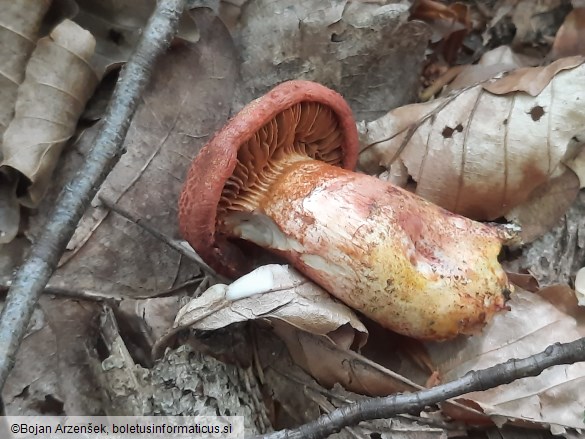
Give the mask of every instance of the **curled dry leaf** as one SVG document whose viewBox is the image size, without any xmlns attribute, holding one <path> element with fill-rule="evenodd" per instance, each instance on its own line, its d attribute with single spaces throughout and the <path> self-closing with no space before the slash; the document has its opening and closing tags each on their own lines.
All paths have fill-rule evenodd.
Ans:
<svg viewBox="0 0 585 439">
<path fill-rule="evenodd" d="M 461 89 L 475 85 L 495 77 L 499 74 L 523 67 L 532 67 L 541 64 L 541 58 L 534 58 L 514 52 L 510 46 L 500 46 L 485 53 L 481 58 L 477 64 L 462 66 L 461 70 L 445 90 L 449 91 Z"/>
<path fill-rule="evenodd" d="M 27 65 L 25 79 L 19 88 L 14 117 L 4 134 L 2 147 L 4 158 L 0 165 L 0 169 L 7 167 L 19 172 L 27 179 L 23 184 L 27 191 L 19 199 L 22 205 L 35 207 L 46 192 L 53 171 L 66 141 L 73 135 L 78 120 L 99 79 L 89 64 L 95 48 L 95 40 L 91 34 L 69 20 L 65 20 L 51 32 L 50 36 L 40 40 Z"/>
<path fill-rule="evenodd" d="M 422 389 L 417 384 L 390 370 L 347 348 L 334 343 L 329 339 L 278 323 L 274 325 L 277 335 L 284 341 L 293 360 L 322 385 L 328 388 L 340 383 L 345 389 L 365 395 L 376 396 L 383 396 L 398 392 L 404 392 Z"/>
<path fill-rule="evenodd" d="M 18 87 L 23 80 L 26 63 L 35 46 L 42 19 L 51 4 L 51 0 L 36 0 L 25 3 L 12 0 L 0 0 L 0 133 L 1 137 L 13 116 Z M 0 161 L 2 156 L 0 152 Z"/>
<path fill-rule="evenodd" d="M 428 343 L 427 347 L 434 363 L 439 368 L 444 382 L 457 379 L 469 371 L 485 368 L 515 358 L 527 357 L 543 350 L 548 346 L 557 342 L 569 342 L 585 336 L 585 310 L 578 307 L 574 292 L 566 286 L 554 286 L 542 290 L 537 294 L 520 290 L 512 296 L 509 313 L 497 315 L 480 335 L 446 344 Z M 484 392 L 476 392 L 465 395 L 462 399 L 476 402 L 487 415 L 503 419 L 543 423 L 560 428 L 585 428 L 583 413 L 585 405 L 585 363 L 578 363 L 570 365 L 561 365 L 547 369 L 540 376 L 522 379 Z"/>
<path fill-rule="evenodd" d="M 149 85 L 145 91 L 130 126 L 124 145 L 126 151 L 101 187 L 96 201 L 102 198 L 117 206 L 128 218 L 143 219 L 142 223 L 171 240 L 177 233 L 177 200 L 186 170 L 199 147 L 229 117 L 230 103 L 237 80 L 238 59 L 230 35 L 220 21 L 206 7 L 190 11 L 191 18 L 201 31 L 201 39 L 195 44 L 182 44 L 171 47 L 157 62 Z M 51 279 L 51 286 L 92 291 L 115 297 L 143 297 L 167 291 L 193 278 L 198 270 L 197 265 L 163 241 L 135 223 L 101 206 L 93 206 L 86 211 L 61 261 L 61 266 Z M 78 169 L 98 130 L 99 122 L 83 133 L 61 161 L 52 183 L 56 187 L 61 188 Z M 39 206 L 38 214 L 30 219 L 28 234 L 37 236 L 58 191 L 52 190 Z"/>
<path fill-rule="evenodd" d="M 471 29 L 471 18 L 469 5 L 459 2 L 455 2 L 447 6 L 441 2 L 433 0 L 418 0 L 414 5 L 410 18 L 427 22 L 430 26 L 433 32 L 432 41 L 438 43 L 441 54 L 448 63 L 453 63 L 456 59 L 464 39 Z"/>
<path fill-rule="evenodd" d="M 167 297 L 160 297 L 144 299 L 128 299 L 122 300 L 117 311 L 127 326 L 129 326 L 137 337 L 143 344 L 144 351 L 149 353 L 157 340 L 164 336 L 167 331 L 172 327 L 174 319 L 182 304 L 182 297 L 174 295 Z"/>
<path fill-rule="evenodd" d="M 421 390 L 425 388 L 412 380 L 348 348 L 333 342 L 330 338 L 309 333 L 298 329 L 279 321 L 274 321 L 273 325 L 275 332 L 285 343 L 293 361 L 323 386 L 329 388 L 340 385 L 345 389 L 362 395 L 375 396 L 387 396 L 395 393 Z M 457 403 L 453 401 L 445 402 L 451 413 L 457 416 L 483 420 L 485 423 L 485 416 L 474 409 Z M 275 354 L 271 354 L 271 365 Z M 260 351 L 262 357 L 262 347 Z"/>
<path fill-rule="evenodd" d="M 581 189 L 585 188 L 585 148 L 582 147 L 582 144 L 585 143 L 585 139 L 581 138 L 575 138 L 575 147 L 579 150 L 576 155 L 566 162 L 567 167 L 571 169 L 575 174 L 578 178 Z"/>
<path fill-rule="evenodd" d="M 565 18 L 565 20 L 557 32 L 550 55 L 552 59 L 559 59 L 563 57 L 578 55 L 585 55 L 585 8 L 574 8 Z"/>
<path fill-rule="evenodd" d="M 360 157 L 360 167 L 371 174 L 383 167 L 394 174 L 393 168 L 404 166 L 416 183 L 417 194 L 449 210 L 475 219 L 492 220 L 508 213 L 511 209 L 527 200 L 534 190 L 549 179 L 561 161 L 577 151 L 569 147 L 570 141 L 583 130 L 584 117 L 581 108 L 585 95 L 585 91 L 581 85 L 585 79 L 585 66 L 581 57 L 561 59 L 547 67 L 526 68 L 515 71 L 503 78 L 462 90 L 453 95 L 427 103 L 410 105 L 396 109 L 376 121 L 360 124 L 362 151 Z"/>
<path fill-rule="evenodd" d="M 281 320 L 292 326 L 311 333 L 336 338 L 336 330 L 348 324 L 353 329 L 351 338 L 345 332 L 340 340 L 348 347 L 355 344 L 362 346 L 367 338 L 367 330 L 351 310 L 331 297 L 326 291 L 314 284 L 295 270 L 287 266 L 272 264 L 263 266 L 240 278 L 230 285 L 216 284 L 181 309 L 177 315 L 174 327 L 178 329 L 190 327 L 202 330 L 212 330 L 222 328 L 234 323 L 257 319 Z"/>
</svg>

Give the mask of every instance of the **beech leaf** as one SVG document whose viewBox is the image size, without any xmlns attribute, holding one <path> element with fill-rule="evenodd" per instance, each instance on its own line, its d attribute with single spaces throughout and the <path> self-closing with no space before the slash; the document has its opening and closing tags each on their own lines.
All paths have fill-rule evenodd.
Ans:
<svg viewBox="0 0 585 439">
<path fill-rule="evenodd" d="M 134 49 L 149 18 L 153 11 L 157 0 L 76 0 L 79 7 L 76 15 L 73 19 L 81 26 L 89 30 L 96 37 L 96 53 L 95 60 L 96 70 L 101 73 L 108 70 L 113 66 L 126 62 Z M 185 14 L 181 18 L 178 37 L 190 43 L 196 43 L 200 37 L 198 31 L 192 20 Z"/>
<path fill-rule="evenodd" d="M 213 330 L 225 327 L 231 324 L 248 320 L 265 319 L 283 321 L 294 327 L 315 334 L 335 337 L 334 332 L 346 324 L 354 330 L 351 338 L 343 337 L 344 343 L 348 347 L 356 341 L 359 346 L 363 345 L 367 338 L 367 330 L 356 316 L 353 311 L 296 271 L 285 265 L 270 264 L 263 266 L 240 278 L 230 285 L 216 284 L 182 308 L 177 315 L 174 327 L 178 329 L 189 327 L 201 330 Z"/>
<path fill-rule="evenodd" d="M 513 208 L 526 201 L 537 187 L 548 181 L 561 161 L 570 159 L 570 155 L 579 152 L 569 147 L 573 138 L 581 134 L 585 120 L 581 106 L 585 98 L 585 90 L 581 85 L 585 79 L 585 67 L 582 56 L 558 60 L 549 66 L 519 69 L 502 78 L 461 90 L 452 95 L 429 102 L 401 107 L 372 122 L 359 124 L 362 145 L 360 167 L 371 174 L 384 167 L 391 176 L 400 173 L 394 169 L 404 166 L 416 183 L 416 193 L 449 210 L 474 219 L 493 220 L 506 214 Z"/>
<path fill-rule="evenodd" d="M 568 286 L 551 286 L 536 294 L 520 290 L 509 300 L 510 311 L 498 315 L 484 329 L 480 335 L 442 344 L 428 343 L 427 348 L 434 363 L 439 369 L 444 382 L 459 378 L 469 371 L 486 368 L 513 358 L 524 358 L 544 350 L 547 346 L 559 342 L 569 342 L 585 336 L 585 310 L 577 306 L 575 294 Z M 538 376 L 517 380 L 512 383 L 482 392 L 476 392 L 465 395 L 462 399 L 476 402 L 488 415 L 507 419 L 550 424 L 556 432 L 565 428 L 585 428 L 583 413 L 585 405 L 585 363 L 577 363 L 569 365 L 560 365 L 548 369 Z"/>
<path fill-rule="evenodd" d="M 0 48 L 0 136 L 2 135 L 13 116 L 18 87 L 23 80 L 26 63 L 35 46 L 42 19 L 51 4 L 51 0 L 37 0 L 28 2 L 25 6 L 22 2 L 11 0 L 0 0 Z M 0 153 L 0 161 L 2 157 Z"/>
<path fill-rule="evenodd" d="M 95 40 L 91 34 L 71 21 L 65 20 L 51 32 L 50 36 L 39 40 L 26 68 L 25 78 L 18 91 L 14 117 L 5 131 L 2 144 L 3 160 L 0 164 L 0 170 L 4 167 L 11 168 L 21 173 L 27 180 L 23 185 L 27 190 L 19 199 L 21 204 L 31 207 L 37 206 L 47 189 L 53 172 L 65 143 L 74 134 L 78 119 L 82 112 L 98 81 L 98 77 L 89 64 L 94 52 Z"/>
</svg>

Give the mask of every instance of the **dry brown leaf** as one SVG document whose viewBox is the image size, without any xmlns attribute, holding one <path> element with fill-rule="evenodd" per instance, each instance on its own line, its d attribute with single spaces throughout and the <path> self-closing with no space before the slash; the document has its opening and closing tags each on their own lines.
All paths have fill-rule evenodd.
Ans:
<svg viewBox="0 0 585 439">
<path fill-rule="evenodd" d="M 536 2 L 533 0 L 501 0 L 499 4 L 510 8 L 509 15 L 515 29 L 513 46 L 521 46 L 531 47 L 534 49 L 540 46 L 548 47 L 569 9 L 566 0 L 541 0 Z"/>
<path fill-rule="evenodd" d="M 381 116 L 390 108 L 410 102 L 415 98 L 419 82 L 418 75 L 412 73 L 420 70 L 430 31 L 424 23 L 415 21 L 407 22 L 410 5 L 389 0 L 361 2 L 345 0 L 325 4 L 321 0 L 295 1 L 256 0 L 247 3 L 241 14 L 239 30 L 236 34 L 236 39 L 243 62 L 241 71 L 244 91 L 249 93 L 241 97 L 242 102 L 247 102 L 265 93 L 276 84 L 292 79 L 304 79 L 316 81 L 335 89 L 343 95 L 358 118 L 371 119 Z"/>
<path fill-rule="evenodd" d="M 548 181 L 536 188 L 525 202 L 514 208 L 506 214 L 506 218 L 521 227 L 520 236 L 523 243 L 531 242 L 545 233 L 553 227 L 565 213 L 575 200 L 579 192 L 580 186 L 579 177 L 561 162 Z"/>
<path fill-rule="evenodd" d="M 506 273 L 510 282 L 524 290 L 531 292 L 536 292 L 540 289 L 538 281 L 534 276 L 528 273 L 520 273 L 507 271 Z"/>
<path fill-rule="evenodd" d="M 410 19 L 426 21 L 433 31 L 432 41 L 439 43 L 439 50 L 445 59 L 449 64 L 453 63 L 456 59 L 465 37 L 471 29 L 471 19 L 469 5 L 460 2 L 456 2 L 446 5 L 441 2 L 433 0 L 418 0 L 414 5 Z"/>
<path fill-rule="evenodd" d="M 582 103 L 585 98 L 585 91 L 580 85 L 585 79 L 585 67 L 581 58 L 562 59 L 548 67 L 525 69 L 512 75 L 516 80 L 511 83 L 508 77 L 460 91 L 454 95 L 423 104 L 414 104 L 396 109 L 376 121 L 359 124 L 362 146 L 360 167 L 373 174 L 381 166 L 392 172 L 392 168 L 404 166 L 415 181 L 417 194 L 451 211 L 476 219 L 492 220 L 504 215 L 514 207 L 526 201 L 534 189 L 547 181 L 563 159 L 569 159 L 566 152 L 577 153 L 569 145 L 572 138 L 583 131 Z M 392 163 L 410 127 L 415 130 L 396 162 Z M 524 90 L 541 92 L 534 97 L 528 95 Z"/>
<path fill-rule="evenodd" d="M 22 174 L 27 180 L 21 184 L 27 191 L 19 197 L 21 204 L 32 207 L 36 207 L 47 190 L 50 179 L 65 143 L 74 133 L 78 119 L 82 112 L 97 83 L 98 77 L 89 65 L 95 46 L 95 41 L 91 34 L 69 20 L 65 20 L 51 32 L 50 36 L 39 40 L 27 66 L 24 81 L 19 88 L 15 109 L 15 115 L 4 134 L 2 147 L 4 159 L 0 164 L 0 169 L 6 167 L 14 169 Z"/>
<path fill-rule="evenodd" d="M 139 299 L 135 300 L 131 299 L 122 300 L 117 310 L 118 318 L 123 321 L 125 325 L 130 327 L 134 333 L 139 337 L 145 351 L 149 353 L 157 340 L 164 336 L 173 325 L 174 319 L 181 307 L 182 302 L 182 298 L 178 296 L 172 296 L 168 297 L 160 297 L 145 299 Z"/>
<path fill-rule="evenodd" d="M 20 220 L 20 205 L 17 198 L 16 191 L 17 178 L 0 173 L 0 245 L 11 242 L 16 236 L 19 230 Z"/>
<path fill-rule="evenodd" d="M 556 92 L 558 87 L 566 87 L 566 83 L 562 82 L 556 84 L 557 74 L 565 70 L 569 70 L 582 66 L 585 58 L 580 56 L 574 56 L 560 59 L 547 66 L 541 67 L 527 67 L 516 69 L 505 76 L 499 79 L 483 84 L 483 88 L 492 93 L 500 95 L 504 95 L 515 92 L 524 92 L 533 97 L 537 96 L 553 82 L 552 86 Z M 557 97 L 551 97 L 551 104 L 564 104 L 564 101 L 557 102 Z M 581 78 L 578 75 L 575 79 Z"/>
<path fill-rule="evenodd" d="M 449 85 L 446 91 L 458 90 L 475 85 L 495 77 L 499 74 L 523 67 L 535 66 L 541 63 L 541 59 L 528 57 L 514 52 L 510 46 L 500 46 L 485 53 L 477 64 L 463 66 L 465 67 Z"/>
<path fill-rule="evenodd" d="M 193 12 L 197 27 L 201 30 L 201 38 L 197 43 L 173 46 L 157 63 L 151 82 L 144 94 L 129 129 L 125 142 L 126 152 L 100 189 L 100 194 L 136 218 L 140 218 L 159 232 L 171 238 L 178 236 L 177 227 L 177 201 L 187 169 L 200 147 L 228 119 L 231 99 L 235 85 L 238 62 L 230 35 L 220 21 L 204 8 Z M 91 207 L 83 218 L 65 255 L 67 261 L 53 276 L 50 286 L 93 291 L 106 295 L 127 297 L 146 296 L 166 291 L 185 282 L 198 273 L 198 266 L 137 225 L 102 207 Z M 70 149 L 52 183 L 57 188 L 62 187 L 77 170 L 91 145 L 97 129 L 97 125 L 84 132 L 79 142 Z M 30 236 L 36 236 L 59 189 L 50 192 L 51 197 L 46 199 L 39 208 L 39 214 L 31 218 Z"/>
<path fill-rule="evenodd" d="M 126 62 L 138 41 L 145 26 L 156 5 L 156 0 L 77 0 L 79 9 L 73 20 L 93 34 L 97 41 L 94 63 L 98 72 L 102 73 L 112 66 Z M 199 38 L 198 30 L 192 21 L 184 15 L 180 22 L 179 37 L 190 43 L 196 43 Z"/>
<path fill-rule="evenodd" d="M 574 203 L 565 213 L 555 226 L 542 237 L 522 249 L 522 253 L 508 264 L 515 271 L 526 269 L 536 278 L 542 287 L 558 284 L 571 284 L 577 271 L 582 267 L 585 260 L 585 234 L 581 231 L 585 230 L 585 191 L 580 191 Z"/>
<path fill-rule="evenodd" d="M 330 337 L 347 348 L 353 345 L 360 347 L 367 341 L 367 330 L 351 309 L 335 299 L 324 290 L 290 267 L 281 265 L 272 264 L 260 267 L 229 285 L 217 284 L 211 287 L 199 297 L 194 299 L 182 308 L 177 315 L 174 327 L 178 329 L 190 327 L 201 330 L 213 330 L 225 327 L 231 324 L 250 320 L 263 319 L 283 321 L 294 327 L 311 333 Z M 339 331 L 345 326 L 351 327 L 352 331 Z"/>
<path fill-rule="evenodd" d="M 577 147 L 579 150 L 574 157 L 569 160 L 565 161 L 566 166 L 570 168 L 577 176 L 579 180 L 581 189 L 585 188 L 585 148 L 582 147 L 583 139 L 577 139 L 578 143 Z"/>
<path fill-rule="evenodd" d="M 566 16 L 564 22 L 559 29 L 556 35 L 550 55 L 552 59 L 557 59 L 570 56 L 579 55 L 585 55 L 585 8 L 575 8 Z"/>
<path fill-rule="evenodd" d="M 327 338 L 312 334 L 286 326 L 275 324 L 275 330 L 279 337 L 284 340 L 291 355 L 295 362 L 321 384 L 326 387 L 331 387 L 338 383 L 348 390 L 365 395 L 378 396 L 387 395 L 398 392 L 410 391 L 421 388 L 417 384 L 345 347 L 337 345 Z"/>
<path fill-rule="evenodd" d="M 15 366 L 10 374 L 2 391 L 2 395 L 8 415 L 63 415 L 97 415 L 104 412 L 96 381 L 89 365 L 91 360 L 97 360 L 92 355 L 92 347 L 96 346 L 97 322 L 100 306 L 96 303 L 77 301 L 44 296 L 40 301 L 40 305 L 35 311 L 26 335 L 19 349 Z"/>
<path fill-rule="evenodd" d="M 13 116 L 15 103 L 17 98 L 17 90 L 24 77 L 25 67 L 29 57 L 35 47 L 42 19 L 51 4 L 51 0 L 32 0 L 26 1 L 0 0 L 0 129 L 0 137 L 1 137 Z M 0 161 L 2 156 L 0 151 Z"/>
<path fill-rule="evenodd" d="M 480 335 L 445 344 L 428 343 L 427 347 L 434 362 L 438 366 L 445 382 L 456 379 L 471 370 L 478 370 L 506 361 L 511 358 L 523 358 L 539 352 L 555 342 L 569 342 L 585 336 L 585 310 L 578 307 L 574 292 L 565 286 L 548 287 L 536 294 L 519 290 L 510 300 L 511 311 L 496 316 Z M 482 392 L 476 392 L 465 395 L 462 399 L 474 401 L 490 416 L 502 419 L 514 419 L 551 425 L 554 431 L 565 428 L 585 428 L 583 413 L 585 405 L 585 363 L 556 366 L 546 370 L 539 376 L 517 380 L 512 383 Z"/>
</svg>

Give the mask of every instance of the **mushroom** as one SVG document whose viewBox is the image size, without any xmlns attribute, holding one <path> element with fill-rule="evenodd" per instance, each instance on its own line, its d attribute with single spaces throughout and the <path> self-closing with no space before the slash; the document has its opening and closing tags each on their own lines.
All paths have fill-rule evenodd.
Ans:
<svg viewBox="0 0 585 439">
<path fill-rule="evenodd" d="M 420 339 L 439 340 L 477 332 L 504 306 L 511 285 L 497 259 L 503 242 L 510 237 L 501 226 L 479 223 L 451 213 L 407 191 L 374 177 L 354 172 L 358 150 L 357 132 L 350 108 L 339 94 L 321 85 L 307 81 L 294 80 L 281 84 L 264 96 L 252 102 L 227 123 L 202 150 L 192 163 L 179 203 L 179 222 L 182 235 L 208 264 L 222 274 L 235 277 L 253 269 L 245 240 L 280 256 L 343 302 L 391 330 Z"/>
</svg>

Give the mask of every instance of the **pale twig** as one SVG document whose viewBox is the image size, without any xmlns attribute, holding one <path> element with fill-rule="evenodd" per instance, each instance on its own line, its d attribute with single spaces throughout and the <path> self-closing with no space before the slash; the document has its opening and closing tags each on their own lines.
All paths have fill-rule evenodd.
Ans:
<svg viewBox="0 0 585 439">
<path fill-rule="evenodd" d="M 143 92 L 150 79 L 155 61 L 168 47 L 177 30 L 180 16 L 184 7 L 184 0 L 159 0 L 155 11 L 150 19 L 134 52 L 122 71 L 104 118 L 104 122 L 82 167 L 61 192 L 55 206 L 41 234 L 32 247 L 29 256 L 17 272 L 0 318 L 0 388 L 2 388 L 15 361 L 16 353 L 25 333 L 34 308 L 57 264 L 80 219 L 105 178 L 124 151 L 124 139 Z"/>
<path fill-rule="evenodd" d="M 556 365 L 571 364 L 585 360 L 585 337 L 569 343 L 551 345 L 542 352 L 523 359 L 511 359 L 503 363 L 482 370 L 469 372 L 459 379 L 431 388 L 412 393 L 392 395 L 387 397 L 366 399 L 340 408 L 296 429 L 279 431 L 261 436 L 262 439 L 321 439 L 339 431 L 346 426 L 356 425 L 360 422 L 369 420 L 387 418 L 403 413 L 418 413 L 426 407 L 466 393 L 487 390 L 523 378 L 539 375 L 543 370 Z"/>
</svg>

